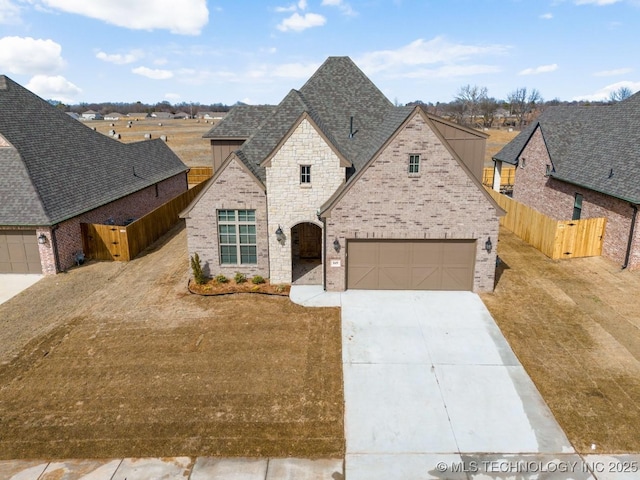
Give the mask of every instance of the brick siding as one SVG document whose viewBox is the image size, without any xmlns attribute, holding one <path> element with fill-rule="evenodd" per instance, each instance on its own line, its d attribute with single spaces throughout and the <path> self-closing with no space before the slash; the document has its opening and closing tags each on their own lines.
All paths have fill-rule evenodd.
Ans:
<svg viewBox="0 0 640 480">
<path fill-rule="evenodd" d="M 341 291 L 346 289 L 346 244 L 348 239 L 365 238 L 390 239 L 476 239 L 476 261 L 474 275 L 474 292 L 493 291 L 494 285 L 496 252 L 487 253 L 484 249 L 485 240 L 491 237 L 493 245 L 497 244 L 499 221 L 494 205 L 443 145 L 421 115 L 416 113 L 403 129 L 388 145 L 332 209 L 326 221 L 327 242 L 332 243 L 337 237 L 342 247 L 338 253 L 332 247 L 327 253 L 326 290 Z M 421 154 L 420 175 L 408 175 L 409 154 Z M 340 267 L 331 267 L 331 260 L 340 260 Z"/>
<path fill-rule="evenodd" d="M 581 187 L 545 176 L 546 166 L 551 164 L 550 158 L 539 127 L 534 133 L 519 158 L 519 165 L 516 172 L 513 198 L 557 220 L 571 220 L 573 213 L 575 193 L 583 194 L 581 218 L 590 218 L 607 217 L 607 222 L 603 245 L 603 256 L 622 265 L 625 259 L 633 213 L 633 209 L 628 202 Z M 636 229 L 628 268 L 633 269 L 640 268 L 640 225 Z"/>
<path fill-rule="evenodd" d="M 254 178 L 238 160 L 234 158 L 220 174 L 211 185 L 206 187 L 202 196 L 189 213 L 186 219 L 189 257 L 198 252 L 205 275 L 212 276 L 220 274 L 231 277 L 238 271 L 249 277 L 260 275 L 268 279 L 269 275 L 269 260 L 267 222 L 266 194 Z M 220 265 L 217 213 L 218 209 L 255 209 L 256 221 L 257 251 L 257 264 Z"/>
</svg>

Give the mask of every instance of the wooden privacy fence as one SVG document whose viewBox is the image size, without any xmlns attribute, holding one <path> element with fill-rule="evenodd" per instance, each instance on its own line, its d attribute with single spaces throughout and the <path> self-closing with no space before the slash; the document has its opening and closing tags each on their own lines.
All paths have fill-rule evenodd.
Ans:
<svg viewBox="0 0 640 480">
<path fill-rule="evenodd" d="M 552 259 L 575 258 L 601 255 L 606 222 L 606 218 L 594 218 L 578 220 L 557 221 L 539 212 L 534 209 L 490 189 L 487 189 L 490 194 L 507 213 L 500 220 L 500 224 L 513 232 L 519 237 Z"/>
<path fill-rule="evenodd" d="M 186 208 L 189 204 L 202 189 L 206 183 L 202 182 L 175 198 L 155 209 L 148 214 L 125 226 L 94 224 L 81 223 L 85 256 L 90 259 L 103 260 L 129 261 L 134 258 L 141 252 L 173 227 L 178 221 L 180 212 Z"/>
<path fill-rule="evenodd" d="M 213 173 L 213 167 L 201 166 L 199 167 L 191 167 L 188 172 L 188 184 L 192 185 L 196 185 L 201 183 L 207 180 L 212 177 Z"/>
<path fill-rule="evenodd" d="M 513 187 L 515 180 L 515 175 L 516 169 L 512 166 L 503 166 L 501 172 L 501 187 Z M 483 170 L 483 178 L 482 182 L 484 186 L 493 187 L 493 179 L 494 167 L 485 167 Z"/>
</svg>

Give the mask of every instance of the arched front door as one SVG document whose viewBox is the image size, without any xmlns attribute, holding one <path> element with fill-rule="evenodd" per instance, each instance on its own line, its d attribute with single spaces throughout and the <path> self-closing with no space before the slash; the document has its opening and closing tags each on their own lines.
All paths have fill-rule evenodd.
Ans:
<svg viewBox="0 0 640 480">
<path fill-rule="evenodd" d="M 292 283 L 309 285 L 316 284 L 322 284 L 322 229 L 313 223 L 305 222 L 297 225 L 292 228 Z"/>
</svg>

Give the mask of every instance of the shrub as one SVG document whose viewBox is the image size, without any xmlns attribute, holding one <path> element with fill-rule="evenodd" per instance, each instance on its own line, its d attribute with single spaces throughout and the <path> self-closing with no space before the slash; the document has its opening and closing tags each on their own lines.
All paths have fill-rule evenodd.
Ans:
<svg viewBox="0 0 640 480">
<path fill-rule="evenodd" d="M 261 276 L 259 275 L 255 275 L 252 279 L 252 283 L 257 285 L 265 283 L 265 279 Z"/>
<path fill-rule="evenodd" d="M 204 285 L 207 281 L 207 279 L 203 272 L 201 264 L 198 253 L 195 253 L 191 258 L 191 266 L 195 282 L 199 285 Z"/>
<path fill-rule="evenodd" d="M 245 275 L 239 272 L 236 272 L 234 279 L 235 283 L 238 284 L 244 283 L 248 280 L 247 279 Z"/>
<path fill-rule="evenodd" d="M 275 290 L 277 293 L 281 293 L 285 291 L 286 287 L 285 285 L 279 284 L 275 286 Z"/>
<path fill-rule="evenodd" d="M 218 283 L 223 284 L 228 282 L 229 281 L 227 277 L 222 274 L 220 274 L 215 277 L 215 281 Z"/>
</svg>

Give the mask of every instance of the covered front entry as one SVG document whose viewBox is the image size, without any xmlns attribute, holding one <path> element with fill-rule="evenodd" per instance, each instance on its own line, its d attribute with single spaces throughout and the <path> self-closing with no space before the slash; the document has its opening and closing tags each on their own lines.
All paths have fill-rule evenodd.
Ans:
<svg viewBox="0 0 640 480">
<path fill-rule="evenodd" d="M 347 246 L 347 288 L 354 289 L 409 290 L 445 290 L 468 291 L 473 290 L 476 244 L 475 240 L 386 240 L 382 241 L 350 240 Z"/>
<path fill-rule="evenodd" d="M 298 284 L 322 284 L 322 229 L 318 226 L 312 223 L 305 222 L 297 225 L 292 228 L 292 282 Z"/>
<path fill-rule="evenodd" d="M 35 230 L 0 230 L 0 273 L 42 274 L 42 268 L 38 244 Z"/>
</svg>

